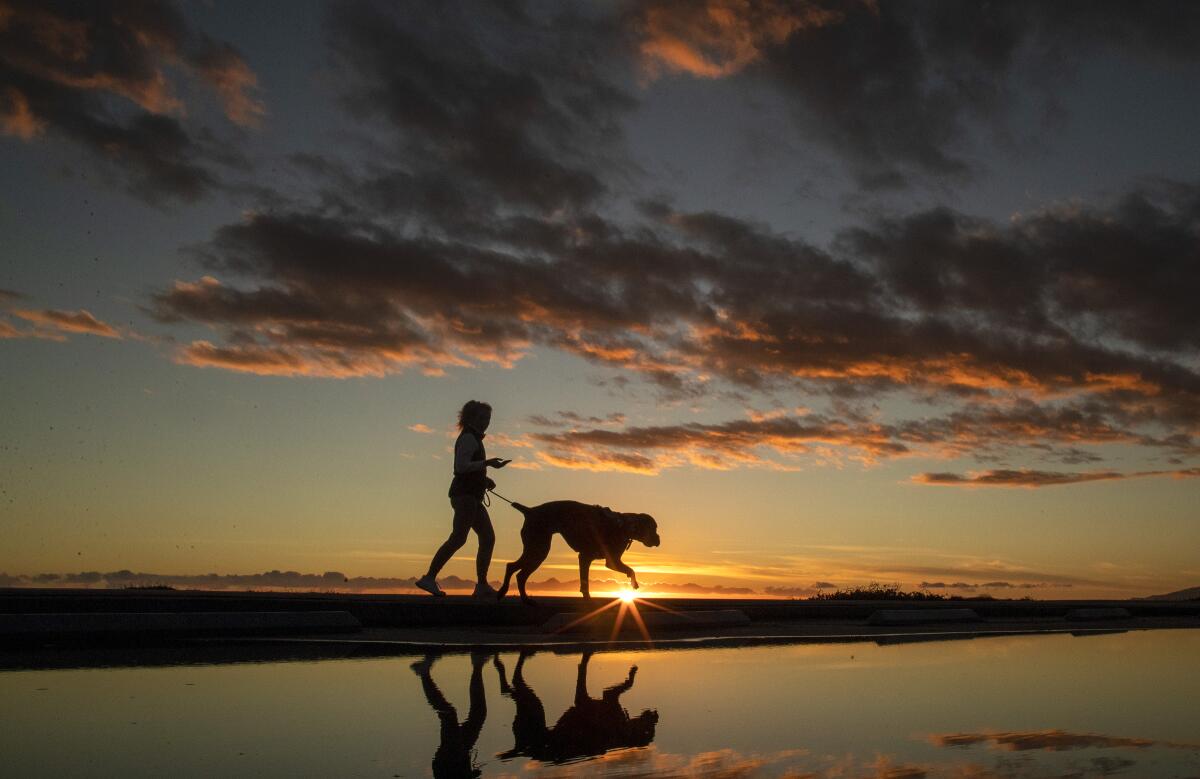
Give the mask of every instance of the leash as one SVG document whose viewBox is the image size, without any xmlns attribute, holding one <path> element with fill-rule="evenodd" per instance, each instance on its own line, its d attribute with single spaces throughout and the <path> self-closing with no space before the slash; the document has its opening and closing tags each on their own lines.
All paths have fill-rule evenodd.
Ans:
<svg viewBox="0 0 1200 779">
<path fill-rule="evenodd" d="M 515 502 L 509 499 L 492 489 L 488 489 L 486 493 L 490 493 L 503 500 L 511 505 Z M 491 504 L 489 498 L 485 492 L 485 506 L 490 506 Z"/>
</svg>

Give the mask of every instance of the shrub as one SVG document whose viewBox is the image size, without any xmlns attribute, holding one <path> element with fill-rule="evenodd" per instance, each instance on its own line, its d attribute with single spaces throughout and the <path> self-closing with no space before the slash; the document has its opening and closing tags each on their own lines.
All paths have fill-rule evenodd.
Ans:
<svg viewBox="0 0 1200 779">
<path fill-rule="evenodd" d="M 886 600 L 937 601 L 946 599 L 945 595 L 932 593 L 927 591 L 914 591 L 908 592 L 901 590 L 899 584 L 885 585 L 876 582 L 872 582 L 865 587 L 857 587 L 846 589 L 839 589 L 832 592 L 819 592 L 810 599 L 815 600 Z"/>
</svg>

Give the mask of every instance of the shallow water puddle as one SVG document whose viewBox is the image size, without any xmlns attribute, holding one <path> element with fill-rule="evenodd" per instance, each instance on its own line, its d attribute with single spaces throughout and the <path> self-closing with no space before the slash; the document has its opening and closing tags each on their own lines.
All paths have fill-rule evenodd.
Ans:
<svg viewBox="0 0 1200 779">
<path fill-rule="evenodd" d="M 1200 630 L 1164 630 L 1102 635 L 1006 637 L 879 646 L 870 642 L 715 649 L 424 656 L 0 673 L 0 748 L 6 776 L 449 776 L 482 775 L 929 777 L 1200 776 L 1200 722 L 1194 713 L 1200 696 Z"/>
</svg>

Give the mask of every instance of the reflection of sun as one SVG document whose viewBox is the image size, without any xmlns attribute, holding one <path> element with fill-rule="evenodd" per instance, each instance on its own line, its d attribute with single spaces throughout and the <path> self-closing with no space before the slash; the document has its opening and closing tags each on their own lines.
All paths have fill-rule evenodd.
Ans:
<svg viewBox="0 0 1200 779">
<path fill-rule="evenodd" d="M 621 590 L 617 595 L 624 603 L 632 603 L 637 597 L 635 592 L 631 590 Z"/>
</svg>

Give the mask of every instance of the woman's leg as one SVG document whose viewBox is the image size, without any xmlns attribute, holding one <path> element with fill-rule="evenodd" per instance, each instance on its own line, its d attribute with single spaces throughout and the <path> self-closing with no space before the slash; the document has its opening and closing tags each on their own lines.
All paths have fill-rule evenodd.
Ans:
<svg viewBox="0 0 1200 779">
<path fill-rule="evenodd" d="M 467 498 L 456 497 L 451 499 L 454 512 L 451 534 L 436 552 L 431 562 L 426 576 L 434 579 L 454 553 L 463 546 L 467 539 L 469 530 L 476 521 Z"/>
<path fill-rule="evenodd" d="M 479 542 L 476 562 L 477 582 L 487 585 L 487 577 L 495 542 L 495 533 L 486 508 L 482 503 L 478 503 L 476 518 L 473 528 L 477 534 Z"/>
</svg>

